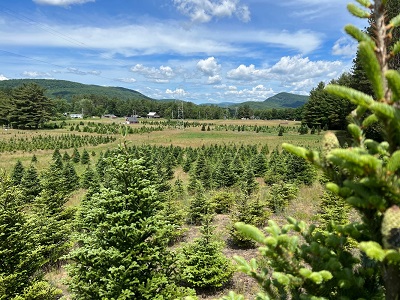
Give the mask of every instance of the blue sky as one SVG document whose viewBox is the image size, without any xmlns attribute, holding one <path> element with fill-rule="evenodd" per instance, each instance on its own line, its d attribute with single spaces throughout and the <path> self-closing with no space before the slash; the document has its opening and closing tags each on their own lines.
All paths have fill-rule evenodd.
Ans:
<svg viewBox="0 0 400 300">
<path fill-rule="evenodd" d="M 116 0 L 2 0 L 0 6 L 0 79 L 29 78 L 46 78 L 68 80 L 89 84 L 127 87 L 157 99 L 177 98 L 198 103 L 261 101 L 280 92 L 288 92 L 305 95 L 321 81 L 328 81 L 339 76 L 342 72 L 350 70 L 357 45 L 342 31 L 345 24 L 352 23 L 362 28 L 366 26 L 366 22 L 352 17 L 346 9 L 347 0 Z"/>
</svg>

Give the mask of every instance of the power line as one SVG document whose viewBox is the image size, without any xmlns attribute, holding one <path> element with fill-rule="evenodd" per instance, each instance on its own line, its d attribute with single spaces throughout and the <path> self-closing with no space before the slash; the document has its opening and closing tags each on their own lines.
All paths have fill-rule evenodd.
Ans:
<svg viewBox="0 0 400 300">
<path fill-rule="evenodd" d="M 5 50 L 1 49 L 0 50 L 2 52 L 16 56 L 17 56 L 32 60 L 47 64 L 60 68 L 68 70 L 68 67 L 63 66 L 49 62 L 42 60 L 30 57 L 20 54 Z M 96 74 L 90 73 L 90 74 L 106 79 L 113 81 L 117 81 L 116 79 L 107 77 L 100 74 Z M 81 71 L 85 73 L 85 75 L 89 73 L 90 72 L 87 72 Z M 73 73 L 72 71 L 71 73 Z"/>
<path fill-rule="evenodd" d="M 72 37 L 58 31 L 47 25 L 43 23 L 38 22 L 11 9 L 7 8 L 0 4 L 0 9 L 4 12 L 11 16 L 20 20 L 30 25 L 36 26 L 41 29 L 66 41 L 72 44 L 79 46 L 84 49 L 89 50 L 96 53 L 101 56 L 103 54 L 99 50 L 92 48 L 86 44 Z M 22 55 L 8 51 L 2 50 L 0 48 L 0 52 L 1 51 L 14 55 L 37 61 L 62 68 L 66 68 L 67 67 L 57 65 L 52 63 L 30 57 Z M 104 61 L 105 60 L 118 62 L 122 66 L 126 66 L 127 64 L 126 62 L 118 59 L 108 57 L 104 58 L 103 56 Z M 115 79 L 106 77 L 101 75 L 97 74 L 97 76 L 114 81 L 116 81 Z"/>
</svg>

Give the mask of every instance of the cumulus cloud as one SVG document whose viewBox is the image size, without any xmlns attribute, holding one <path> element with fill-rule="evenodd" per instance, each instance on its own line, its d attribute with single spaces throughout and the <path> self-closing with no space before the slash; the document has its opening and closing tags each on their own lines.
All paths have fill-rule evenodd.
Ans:
<svg viewBox="0 0 400 300">
<path fill-rule="evenodd" d="M 227 72 L 227 77 L 228 79 L 239 80 L 252 81 L 261 78 L 265 77 L 265 76 L 268 71 L 266 70 L 257 70 L 253 64 L 246 66 L 242 64 L 237 68 Z"/>
<path fill-rule="evenodd" d="M 197 65 L 197 69 L 199 70 L 206 75 L 211 76 L 218 74 L 221 68 L 221 65 L 218 64 L 216 59 L 213 57 L 206 58 L 208 59 L 198 61 Z"/>
<path fill-rule="evenodd" d="M 158 83 L 168 83 L 171 79 L 175 77 L 175 74 L 172 68 L 168 66 L 160 66 L 158 69 L 153 67 L 147 67 L 141 64 L 136 64 L 135 66 L 131 68 L 131 72 L 137 73 L 145 77 L 146 78 Z"/>
<path fill-rule="evenodd" d="M 221 82 L 222 80 L 221 76 L 219 75 L 215 75 L 213 76 L 209 76 L 208 79 L 208 84 L 217 84 Z"/>
<path fill-rule="evenodd" d="M 221 76 L 219 74 L 221 69 L 221 65 L 217 63 L 217 60 L 213 57 L 206 58 L 208 59 L 198 61 L 196 66 L 198 70 L 206 76 L 208 76 L 208 84 L 216 84 L 221 82 L 222 80 Z"/>
<path fill-rule="evenodd" d="M 33 0 L 35 3 L 43 5 L 62 6 L 68 6 L 78 4 L 82 4 L 90 2 L 95 2 L 95 0 Z"/>
<path fill-rule="evenodd" d="M 167 89 L 164 94 L 171 95 L 174 97 L 182 97 L 187 95 L 188 93 L 183 89 L 181 88 L 177 88 L 174 90 Z"/>
<path fill-rule="evenodd" d="M 0 81 L 6 80 L 10 80 L 2 74 L 0 74 Z"/>
<path fill-rule="evenodd" d="M 319 81 L 327 81 L 336 77 L 345 71 L 346 68 L 341 61 L 312 61 L 307 57 L 298 56 L 287 56 L 283 57 L 271 67 L 258 69 L 252 64 L 248 66 L 242 65 L 227 72 L 227 79 L 243 82 L 247 82 L 268 81 L 276 83 L 285 88 L 290 88 L 292 92 L 308 93 Z"/>
<path fill-rule="evenodd" d="M 354 57 L 356 55 L 357 49 L 357 43 L 347 37 L 342 37 L 336 41 L 332 49 L 332 54 L 340 56 L 350 57 Z"/>
<path fill-rule="evenodd" d="M 272 67 L 263 69 L 258 69 L 252 64 L 248 66 L 242 65 L 234 69 L 227 72 L 227 78 L 235 80 L 243 80 L 248 81 L 260 79 L 276 79 L 283 80 L 285 79 L 290 80 L 314 78 L 326 75 L 334 76 L 343 69 L 343 64 L 339 61 L 312 61 L 307 57 L 303 57 L 299 55 L 294 56 L 284 56 L 275 64 Z"/>
<path fill-rule="evenodd" d="M 239 4 L 240 0 L 173 0 L 174 3 L 179 11 L 190 18 L 192 22 L 203 23 L 209 22 L 214 18 L 218 18 L 231 17 L 234 15 L 243 22 L 247 22 L 250 21 L 250 12 L 248 6 Z"/>
</svg>

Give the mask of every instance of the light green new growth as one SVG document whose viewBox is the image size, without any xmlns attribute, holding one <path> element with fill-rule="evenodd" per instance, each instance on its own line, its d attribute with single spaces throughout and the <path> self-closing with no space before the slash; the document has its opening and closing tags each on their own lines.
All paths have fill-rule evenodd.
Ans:
<svg viewBox="0 0 400 300">
<path fill-rule="evenodd" d="M 288 144 L 282 144 L 283 149 L 307 160 L 322 169 L 330 182 L 325 187 L 336 197 L 340 197 L 359 214 L 360 220 L 342 225 L 333 218 L 324 229 L 288 218 L 288 224 L 280 227 L 271 220 L 265 230 L 267 235 L 254 227 L 240 223 L 236 224 L 238 231 L 258 242 L 263 264 L 255 260 L 248 262 L 241 258 L 236 258 L 240 270 L 255 278 L 261 289 L 256 299 L 400 299 L 400 111 L 398 105 L 400 98 L 400 75 L 397 70 L 388 70 L 390 59 L 400 51 L 400 41 L 388 50 L 388 45 L 392 44 L 392 34 L 393 28 L 400 26 L 400 14 L 388 21 L 386 17 L 385 5 L 391 1 L 376 0 L 373 4 L 367 0 L 356 0 L 363 8 L 350 3 L 347 8 L 355 17 L 370 18 L 371 27 L 375 30 L 372 37 L 351 25 L 346 26 L 345 31 L 359 42 L 358 54 L 375 97 L 354 89 L 337 85 L 328 85 L 325 90 L 339 97 L 347 99 L 357 106 L 350 116 L 351 123 L 348 127 L 353 143 L 342 150 L 334 133 L 327 133 L 324 139 L 324 149 L 321 153 Z M 365 133 L 368 127 L 376 124 L 380 125 L 380 142 L 367 137 Z M 236 293 L 223 299 L 236 299 Z M 338 210 L 342 215 L 345 211 Z"/>
</svg>

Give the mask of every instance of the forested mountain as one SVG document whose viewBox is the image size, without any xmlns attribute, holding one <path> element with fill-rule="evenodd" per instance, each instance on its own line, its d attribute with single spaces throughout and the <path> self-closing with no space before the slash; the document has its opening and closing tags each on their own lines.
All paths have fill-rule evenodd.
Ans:
<svg viewBox="0 0 400 300">
<path fill-rule="evenodd" d="M 9 80 L 0 81 L 0 89 L 11 89 L 20 86 L 25 83 L 36 83 L 46 89 L 46 96 L 53 98 L 63 98 L 67 100 L 71 100 L 73 96 L 93 95 L 104 96 L 111 98 L 117 98 L 122 100 L 133 99 L 152 99 L 134 90 L 121 87 L 108 87 L 96 85 L 88 85 L 64 80 L 42 79 L 11 79 Z"/>
<path fill-rule="evenodd" d="M 219 103 L 218 106 L 222 107 L 233 108 L 242 106 L 247 105 L 252 109 L 256 109 L 279 108 L 297 108 L 303 106 L 308 100 L 308 96 L 293 94 L 291 93 L 281 92 L 261 102 L 257 101 L 248 101 L 240 103 L 236 103 L 228 102 Z"/>
<path fill-rule="evenodd" d="M 254 102 L 251 108 L 248 102 L 232 107 L 221 107 L 217 105 L 198 105 L 191 102 L 179 101 L 172 99 L 155 100 L 136 91 L 118 87 L 105 87 L 93 85 L 87 85 L 69 81 L 40 79 L 41 80 L 19 79 L 14 80 L 0 81 L 0 117 L 0 124 L 10 124 L 9 112 L 14 110 L 15 98 L 15 91 L 24 85 L 26 89 L 33 86 L 43 92 L 45 97 L 51 100 L 51 106 L 52 116 L 61 115 L 67 113 L 82 113 L 86 116 L 101 116 L 105 114 L 114 114 L 120 117 L 135 114 L 145 117 L 150 111 L 157 112 L 161 117 L 174 119 L 178 117 L 178 110 L 183 109 L 183 118 L 188 119 L 212 119 L 235 118 L 283 119 L 294 119 L 299 120 L 301 116 L 301 107 L 291 108 L 289 102 L 283 99 L 282 95 L 275 100 L 267 99 L 270 103 L 275 103 L 273 108 L 266 106 L 261 103 Z M 274 107 L 281 102 L 281 109 Z M 287 94 L 289 98 L 296 95 Z"/>
<path fill-rule="evenodd" d="M 46 96 L 53 98 L 62 98 L 71 101 L 72 98 L 79 96 L 93 95 L 111 98 L 116 98 L 120 100 L 125 100 L 132 99 L 139 100 L 143 99 L 148 100 L 157 100 L 144 95 L 137 91 L 121 87 L 110 87 L 95 85 L 90 85 L 63 80 L 45 79 L 11 79 L 9 80 L 0 81 L 0 89 L 12 89 L 26 83 L 36 83 L 46 89 Z M 234 103 L 228 102 L 219 104 L 216 106 L 223 107 L 234 108 L 240 106 L 249 105 L 251 109 L 285 108 L 296 108 L 301 106 L 307 102 L 309 96 L 305 96 L 282 92 L 271 97 L 262 102 L 254 101 L 249 101 L 241 103 Z M 174 102 L 176 99 L 157 99 L 158 101 L 167 102 Z"/>
</svg>

